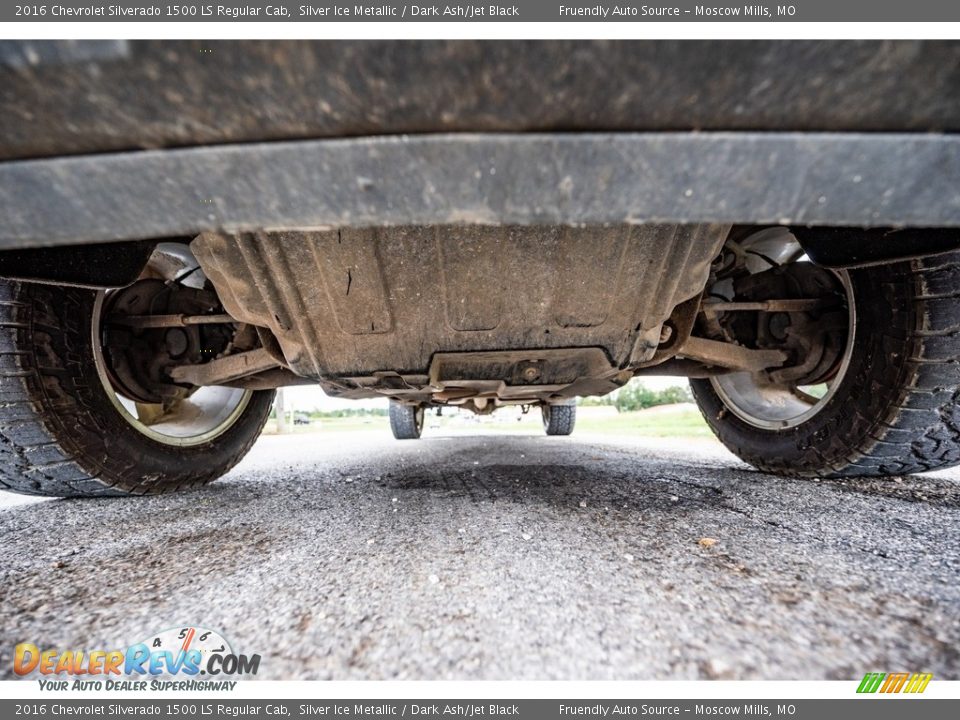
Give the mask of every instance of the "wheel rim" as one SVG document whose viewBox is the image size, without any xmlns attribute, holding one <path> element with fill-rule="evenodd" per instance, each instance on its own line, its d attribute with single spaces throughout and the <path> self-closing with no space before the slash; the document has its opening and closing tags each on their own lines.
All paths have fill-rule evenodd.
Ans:
<svg viewBox="0 0 960 720">
<path fill-rule="evenodd" d="M 817 386 L 794 385 L 790 386 L 771 385 L 758 373 L 740 372 L 710 377 L 712 387 L 728 410 L 746 423 L 763 430 L 782 430 L 791 428 L 809 420 L 824 409 L 835 394 L 849 367 L 854 342 L 855 320 L 855 307 L 852 289 L 848 273 L 842 271 L 833 271 L 840 281 L 846 296 L 848 323 L 846 342 L 837 371 L 830 380 Z M 743 241 L 740 246 L 757 254 L 746 261 L 753 262 L 752 272 L 758 272 L 770 260 L 780 264 L 807 261 L 797 240 L 786 228 L 771 228 L 754 234 Z M 725 288 L 710 288 L 711 292 L 721 294 Z"/>
<path fill-rule="evenodd" d="M 220 386 L 200 387 L 187 398 L 166 407 L 136 402 L 118 392 L 111 378 L 103 350 L 101 320 L 109 291 L 101 291 L 97 295 L 94 305 L 91 327 L 93 353 L 98 376 L 108 397 L 122 418 L 132 427 L 144 435 L 163 444 L 181 447 L 199 445 L 209 442 L 229 430 L 241 416 L 252 398 L 253 391 Z M 151 260 L 148 268 L 166 279 L 187 261 L 197 264 L 185 246 L 160 244 Z M 193 282 L 203 282 L 202 270 L 194 273 Z"/>
</svg>

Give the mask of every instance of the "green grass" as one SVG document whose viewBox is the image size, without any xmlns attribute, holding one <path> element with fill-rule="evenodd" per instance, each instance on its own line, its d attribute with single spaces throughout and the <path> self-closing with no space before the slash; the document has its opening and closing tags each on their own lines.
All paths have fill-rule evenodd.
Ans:
<svg viewBox="0 0 960 720">
<path fill-rule="evenodd" d="M 575 433 L 605 434 L 627 436 L 707 438 L 714 437 L 697 409 L 684 407 L 668 411 L 653 410 L 624 413 L 602 417 L 591 417 L 581 413 L 577 420 Z M 450 411 L 439 419 L 427 414 L 425 435 L 430 435 L 482 433 L 510 433 L 538 434 L 542 433 L 539 411 L 533 411 L 518 422 L 514 411 L 507 410 L 480 423 L 465 423 Z M 389 434 L 389 423 L 386 417 L 366 418 L 328 418 L 308 426 L 293 426 L 293 433 L 377 432 Z M 270 419 L 265 429 L 265 434 L 276 434 L 275 420 Z"/>
<path fill-rule="evenodd" d="M 657 437 L 700 437 L 709 438 L 714 436 L 699 411 L 694 409 L 685 409 L 676 412 L 662 413 L 642 411 L 619 414 L 613 417 L 595 418 L 578 418 L 575 432 L 583 432 L 626 435 L 637 435 Z"/>
</svg>

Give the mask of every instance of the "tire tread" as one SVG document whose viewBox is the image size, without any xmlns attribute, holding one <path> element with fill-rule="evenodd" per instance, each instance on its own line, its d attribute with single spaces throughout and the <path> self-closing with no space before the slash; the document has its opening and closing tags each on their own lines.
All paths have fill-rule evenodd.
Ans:
<svg viewBox="0 0 960 720">
<path fill-rule="evenodd" d="M 391 401 L 389 407 L 389 419 L 391 430 L 395 439 L 401 440 L 418 439 L 421 437 L 421 432 L 422 428 L 417 428 L 416 416 L 417 408 L 413 406 Z"/>
<path fill-rule="evenodd" d="M 162 493 L 207 484 L 232 468 L 250 450 L 268 416 L 264 411 L 257 427 L 233 455 L 185 477 L 182 469 L 171 468 L 169 473 L 140 470 L 136 458 L 111 457 L 105 446 L 102 418 L 103 406 L 84 374 L 94 359 L 74 344 L 83 334 L 83 324 L 69 312 L 85 307 L 83 294 L 91 291 L 0 280 L 0 393 L 0 488 L 21 494 L 66 497 L 88 497 Z"/>
<path fill-rule="evenodd" d="M 549 418 L 545 425 L 545 431 L 548 436 L 566 436 L 571 435 L 574 429 L 576 420 L 576 405 L 558 404 L 549 406 Z"/>
<path fill-rule="evenodd" d="M 882 304 L 882 315 L 891 319 L 890 325 L 864 328 L 880 337 L 874 356 L 865 363 L 864 376 L 858 386 L 850 388 L 843 400 L 847 406 L 842 430 L 825 428 L 819 443 L 790 458 L 775 457 L 750 442 L 737 441 L 744 433 L 731 431 L 728 420 L 715 417 L 716 398 L 706 398 L 710 381 L 691 381 L 692 389 L 708 423 L 720 439 L 738 456 L 763 470 L 787 475 L 835 477 L 874 476 L 898 476 L 950 467 L 960 463 L 960 294 L 955 290 L 960 280 L 960 253 L 953 253 L 856 271 L 863 286 L 874 289 L 869 302 Z"/>
</svg>

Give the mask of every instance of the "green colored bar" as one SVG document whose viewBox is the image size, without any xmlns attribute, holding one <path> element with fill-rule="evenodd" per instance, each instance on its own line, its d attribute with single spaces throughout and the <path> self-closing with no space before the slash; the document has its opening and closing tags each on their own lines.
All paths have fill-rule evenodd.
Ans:
<svg viewBox="0 0 960 720">
<path fill-rule="evenodd" d="M 856 692 L 859 693 L 875 693 L 880 686 L 885 676 L 885 673 L 867 673 L 864 677 Z"/>
</svg>

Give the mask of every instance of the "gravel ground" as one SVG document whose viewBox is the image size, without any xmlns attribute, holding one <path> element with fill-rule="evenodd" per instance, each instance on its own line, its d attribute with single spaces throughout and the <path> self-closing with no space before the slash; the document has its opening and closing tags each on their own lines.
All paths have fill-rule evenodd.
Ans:
<svg viewBox="0 0 960 720">
<path fill-rule="evenodd" d="M 207 489 L 177 496 L 112 500 L 23 502 L 0 496 L 0 678 L 12 674 L 10 654 L 16 641 L 63 648 L 118 648 L 163 628 L 191 623 L 221 630 L 240 652 L 262 654 L 261 676 L 270 679 L 623 679 L 628 678 L 853 679 L 868 671 L 932 671 L 940 679 L 960 679 L 960 472 L 881 481 L 791 481 L 753 471 L 710 441 L 468 435 L 400 442 L 371 431 L 363 434 L 268 436 L 227 478 Z"/>
</svg>

